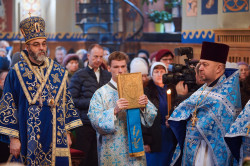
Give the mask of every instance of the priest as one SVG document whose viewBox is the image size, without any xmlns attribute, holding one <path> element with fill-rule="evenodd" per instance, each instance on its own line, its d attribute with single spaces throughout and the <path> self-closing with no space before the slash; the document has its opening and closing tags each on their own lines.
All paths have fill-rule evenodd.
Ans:
<svg viewBox="0 0 250 166">
<path fill-rule="evenodd" d="M 172 114 L 168 122 L 178 141 L 178 145 L 172 160 L 172 165 L 204 165 L 211 166 L 215 165 L 222 166 L 220 165 L 226 166 L 230 164 L 231 154 L 223 138 L 236 118 L 236 116 L 241 109 L 239 78 L 239 74 L 237 70 L 225 70 L 225 64 L 228 56 L 229 46 L 221 43 L 203 42 L 202 45 L 201 55 L 199 65 L 200 77 L 205 83 L 205 84 L 177 107 Z"/>
</svg>

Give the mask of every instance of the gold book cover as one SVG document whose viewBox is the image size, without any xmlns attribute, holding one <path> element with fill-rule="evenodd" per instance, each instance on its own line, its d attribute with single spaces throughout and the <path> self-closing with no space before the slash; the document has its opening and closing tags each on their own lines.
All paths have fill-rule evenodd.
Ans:
<svg viewBox="0 0 250 166">
<path fill-rule="evenodd" d="M 119 98 L 124 98 L 128 100 L 129 104 L 128 109 L 136 108 L 140 108 L 145 107 L 145 105 L 141 105 L 138 103 L 139 99 L 139 97 L 143 95 L 144 93 L 143 89 L 142 76 L 140 72 L 137 73 L 121 74 L 118 75 L 118 81 L 117 86 L 118 84 L 118 90 Z"/>
</svg>

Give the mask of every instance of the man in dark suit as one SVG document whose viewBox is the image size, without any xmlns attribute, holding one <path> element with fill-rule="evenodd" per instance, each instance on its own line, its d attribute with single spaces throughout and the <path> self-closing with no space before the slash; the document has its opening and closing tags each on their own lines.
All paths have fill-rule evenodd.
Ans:
<svg viewBox="0 0 250 166">
<path fill-rule="evenodd" d="M 82 161 L 80 165 L 85 166 L 97 166 L 98 164 L 97 151 L 97 147 L 96 132 L 91 125 L 90 121 L 87 115 L 91 98 L 97 89 L 109 82 L 111 78 L 111 74 L 108 71 L 101 68 L 101 65 L 103 61 L 103 53 L 104 55 L 103 47 L 97 44 L 90 45 L 90 47 L 87 54 L 89 63 L 87 67 L 76 72 L 72 77 L 70 83 L 69 89 L 72 95 L 74 103 L 80 114 L 81 119 L 83 123 L 83 126 L 76 129 L 76 148 L 85 152 L 85 156 Z"/>
</svg>

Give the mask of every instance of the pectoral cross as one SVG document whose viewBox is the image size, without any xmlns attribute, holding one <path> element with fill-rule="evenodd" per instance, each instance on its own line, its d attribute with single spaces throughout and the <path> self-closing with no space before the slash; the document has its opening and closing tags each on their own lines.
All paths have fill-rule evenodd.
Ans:
<svg viewBox="0 0 250 166">
<path fill-rule="evenodd" d="M 198 119 L 196 115 L 196 111 L 195 110 L 191 119 L 192 125 L 192 131 L 195 125 L 198 120 Z"/>
<path fill-rule="evenodd" d="M 246 128 L 247 128 L 247 137 L 250 131 L 250 122 Z"/>
<path fill-rule="evenodd" d="M 29 11 L 28 15 L 31 17 L 31 12 Z"/>
<path fill-rule="evenodd" d="M 43 106 L 43 102 L 44 100 L 40 94 L 39 99 L 39 106 L 43 107 L 41 106 Z"/>
<path fill-rule="evenodd" d="M 45 99 L 43 99 L 42 95 L 42 91 L 39 95 L 39 98 L 37 99 L 39 103 L 39 106 L 42 107 L 43 105 L 43 101 L 44 103 Z"/>
</svg>

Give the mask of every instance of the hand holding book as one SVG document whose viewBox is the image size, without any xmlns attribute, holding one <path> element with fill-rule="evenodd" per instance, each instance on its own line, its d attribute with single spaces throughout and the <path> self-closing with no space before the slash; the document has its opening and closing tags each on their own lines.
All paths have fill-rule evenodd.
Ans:
<svg viewBox="0 0 250 166">
<path fill-rule="evenodd" d="M 119 113 L 121 111 L 127 109 L 129 103 L 128 102 L 125 98 L 120 98 L 116 103 L 116 108 L 115 106 L 114 113 L 115 115 Z"/>
<path fill-rule="evenodd" d="M 145 94 L 139 97 L 139 102 L 137 102 L 141 105 L 147 105 L 148 103 L 148 99 L 146 95 Z"/>
</svg>

